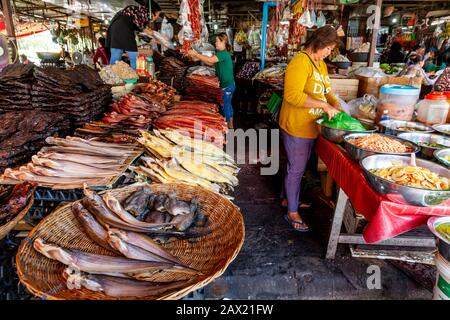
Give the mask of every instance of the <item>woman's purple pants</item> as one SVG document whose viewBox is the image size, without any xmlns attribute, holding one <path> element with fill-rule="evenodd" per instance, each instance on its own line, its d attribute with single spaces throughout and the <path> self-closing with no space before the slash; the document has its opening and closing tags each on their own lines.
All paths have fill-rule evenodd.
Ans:
<svg viewBox="0 0 450 320">
<path fill-rule="evenodd" d="M 314 145 L 315 139 L 308 139 L 295 137 L 282 130 L 281 132 L 282 137 L 287 156 L 287 168 L 284 183 L 283 194 L 283 198 L 287 198 L 288 202 L 288 212 L 298 212 L 299 200 L 301 188 L 301 181 L 303 176 Z"/>
</svg>

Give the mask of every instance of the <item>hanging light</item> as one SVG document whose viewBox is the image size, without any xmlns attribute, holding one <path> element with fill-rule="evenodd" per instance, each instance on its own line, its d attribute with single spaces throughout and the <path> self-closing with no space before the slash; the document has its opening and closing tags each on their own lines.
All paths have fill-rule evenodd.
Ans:
<svg viewBox="0 0 450 320">
<path fill-rule="evenodd" d="M 392 23 L 397 23 L 398 19 L 397 21 L 397 18 L 393 18 L 392 21 Z"/>
</svg>

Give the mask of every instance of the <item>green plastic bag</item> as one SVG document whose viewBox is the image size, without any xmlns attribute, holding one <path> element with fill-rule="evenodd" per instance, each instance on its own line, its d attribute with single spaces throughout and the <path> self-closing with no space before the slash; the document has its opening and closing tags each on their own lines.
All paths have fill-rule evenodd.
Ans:
<svg viewBox="0 0 450 320">
<path fill-rule="evenodd" d="M 329 121 L 328 116 L 326 113 L 323 120 L 322 125 L 332 128 L 339 129 L 339 130 L 360 131 L 367 131 L 367 130 L 357 119 L 353 118 L 344 112 L 342 111 L 339 113 L 330 120 Z"/>
</svg>

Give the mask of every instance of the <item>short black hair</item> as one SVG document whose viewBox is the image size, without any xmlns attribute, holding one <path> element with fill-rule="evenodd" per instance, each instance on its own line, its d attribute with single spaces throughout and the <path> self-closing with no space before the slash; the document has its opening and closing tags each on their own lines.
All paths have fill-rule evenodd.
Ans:
<svg viewBox="0 0 450 320">
<path fill-rule="evenodd" d="M 159 5 L 156 1 L 152 0 L 151 1 L 151 10 L 154 15 L 157 11 L 158 12 L 162 11 L 161 7 Z"/>
<path fill-rule="evenodd" d="M 106 39 L 104 37 L 100 37 L 98 40 L 99 44 L 103 47 L 105 47 L 106 43 Z"/>
</svg>

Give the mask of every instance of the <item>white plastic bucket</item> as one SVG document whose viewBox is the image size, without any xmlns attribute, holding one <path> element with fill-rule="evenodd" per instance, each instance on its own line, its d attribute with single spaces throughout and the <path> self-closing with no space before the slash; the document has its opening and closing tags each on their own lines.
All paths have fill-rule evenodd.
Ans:
<svg viewBox="0 0 450 320">
<path fill-rule="evenodd" d="M 450 262 L 446 260 L 437 252 L 435 259 L 437 270 L 437 277 L 434 292 L 433 300 L 450 300 Z"/>
</svg>

